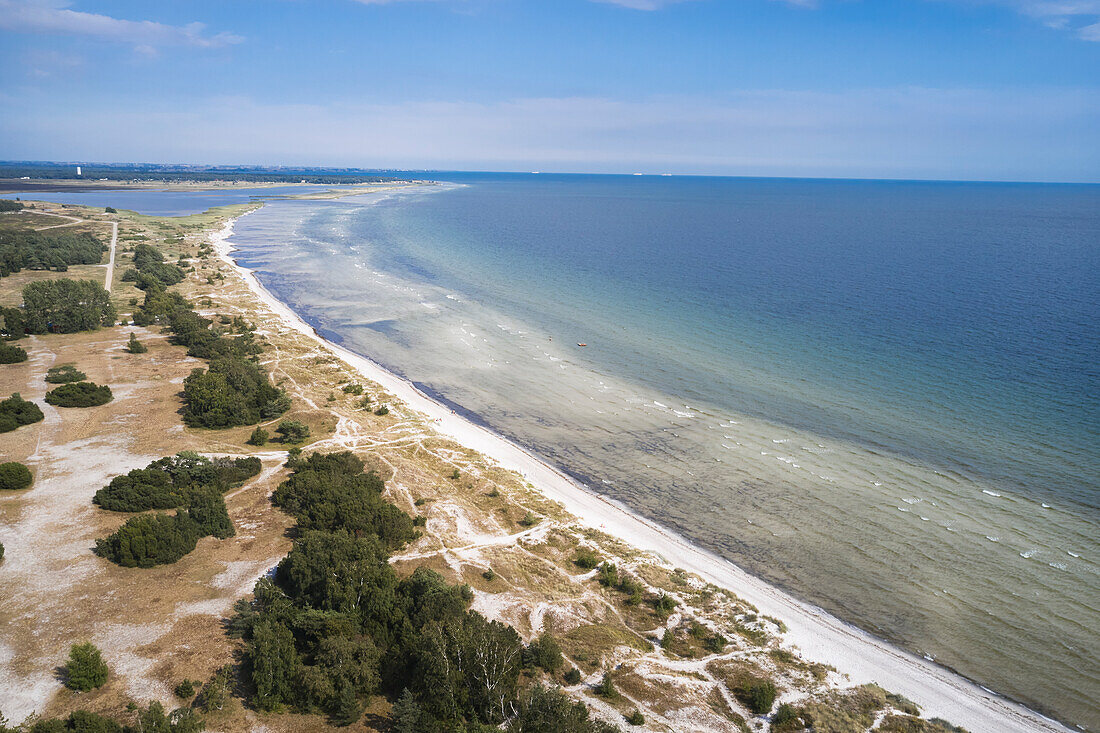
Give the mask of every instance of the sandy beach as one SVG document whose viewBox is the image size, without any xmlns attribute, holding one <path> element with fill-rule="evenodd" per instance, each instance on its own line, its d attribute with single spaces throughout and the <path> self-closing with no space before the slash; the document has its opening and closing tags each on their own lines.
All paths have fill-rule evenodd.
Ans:
<svg viewBox="0 0 1100 733">
<path fill-rule="evenodd" d="M 718 586 L 728 589 L 766 614 L 782 620 L 788 628 L 786 640 L 800 649 L 805 658 L 832 665 L 854 683 L 873 682 L 909 698 L 921 706 L 925 715 L 940 717 L 975 732 L 1066 731 L 1066 727 L 991 692 L 927 660 L 901 650 L 791 596 L 667 530 L 590 491 L 522 447 L 452 411 L 418 390 L 415 386 L 364 357 L 324 340 L 304 321 L 263 287 L 250 270 L 239 266 L 232 258 L 230 239 L 235 219 L 210 237 L 220 257 L 245 281 L 250 289 L 285 326 L 318 341 L 364 377 L 376 383 L 428 419 L 439 433 L 490 458 L 503 468 L 519 473 L 546 497 L 559 503 L 583 523 L 619 538 L 638 549 L 658 555 L 672 565 L 692 572 Z"/>
</svg>

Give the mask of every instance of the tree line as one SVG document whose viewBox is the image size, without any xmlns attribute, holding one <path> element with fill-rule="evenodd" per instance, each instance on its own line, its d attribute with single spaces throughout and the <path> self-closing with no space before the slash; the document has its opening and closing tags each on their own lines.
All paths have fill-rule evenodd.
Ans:
<svg viewBox="0 0 1100 733">
<path fill-rule="evenodd" d="M 103 254 L 107 249 L 106 245 L 94 235 L 88 232 L 72 232 L 48 233 L 29 230 L 0 231 L 0 277 L 5 277 L 22 269 L 67 271 L 70 265 L 91 265 L 100 264 Z"/>
</svg>

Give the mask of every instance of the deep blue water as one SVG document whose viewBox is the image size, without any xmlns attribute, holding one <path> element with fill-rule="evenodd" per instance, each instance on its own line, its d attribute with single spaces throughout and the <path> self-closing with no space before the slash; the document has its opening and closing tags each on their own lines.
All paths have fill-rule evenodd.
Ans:
<svg viewBox="0 0 1100 733">
<path fill-rule="evenodd" d="M 386 202 L 358 233 L 400 244 L 380 250 L 378 263 L 473 293 L 556 325 L 563 337 L 590 342 L 586 357 L 673 394 L 910 455 L 947 467 L 976 473 L 1042 498 L 1067 499 L 1100 508 L 1100 326 L 1100 186 L 606 176 L 462 176 L 473 185 L 439 195 Z M 723 370 L 722 364 L 740 364 L 736 374 Z"/>
</svg>

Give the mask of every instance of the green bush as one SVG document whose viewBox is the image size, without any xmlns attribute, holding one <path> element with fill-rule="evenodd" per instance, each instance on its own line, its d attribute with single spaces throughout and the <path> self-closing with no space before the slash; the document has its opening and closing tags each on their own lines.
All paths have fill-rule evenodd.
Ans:
<svg viewBox="0 0 1100 733">
<path fill-rule="evenodd" d="M 185 679 L 174 688 L 174 694 L 181 699 L 188 699 L 194 696 L 195 692 L 195 684 L 191 680 Z"/>
<path fill-rule="evenodd" d="M 275 432 L 282 443 L 301 443 L 310 437 L 310 431 L 308 426 L 296 420 L 283 420 L 277 426 Z"/>
<path fill-rule="evenodd" d="M 126 348 L 129 353 L 146 353 L 148 350 L 146 346 L 139 341 L 134 333 L 130 333 L 129 340 Z"/>
<path fill-rule="evenodd" d="M 18 490 L 28 488 L 33 482 L 33 476 L 30 470 L 23 464 L 15 462 L 0 463 L 0 490 Z"/>
<path fill-rule="evenodd" d="M 59 386 L 47 393 L 44 400 L 49 404 L 61 407 L 87 407 L 98 406 L 108 403 L 114 398 L 110 386 L 102 385 L 97 385 L 91 382 L 76 382 Z"/>
<path fill-rule="evenodd" d="M 247 441 L 248 444 L 261 447 L 266 445 L 270 437 L 269 432 L 261 427 L 256 427 Z"/>
<path fill-rule="evenodd" d="M 25 337 L 26 333 L 25 320 L 22 309 L 0 306 L 0 338 L 8 340 L 17 340 Z"/>
<path fill-rule="evenodd" d="M 770 711 L 775 701 L 777 694 L 777 689 L 772 681 L 764 679 L 754 678 L 747 681 L 732 692 L 754 715 L 763 715 Z"/>
<path fill-rule="evenodd" d="M 96 329 L 102 326 L 112 326 L 118 317 L 110 301 L 110 294 L 99 284 L 91 280 L 58 279 L 32 282 L 23 288 L 24 311 L 27 328 L 33 333 L 71 333 Z"/>
<path fill-rule="evenodd" d="M 27 351 L 19 347 L 13 346 L 5 342 L 0 342 L 0 364 L 7 364 L 20 363 L 26 361 L 28 357 Z"/>
<path fill-rule="evenodd" d="M 363 385 L 355 383 L 344 385 L 342 389 L 344 393 L 355 395 L 362 395 L 364 390 Z"/>
<path fill-rule="evenodd" d="M 390 411 L 387 405 L 383 405 L 374 411 L 374 414 L 378 416 L 384 416 L 389 414 Z"/>
<path fill-rule="evenodd" d="M 599 696 L 609 700 L 615 700 L 619 698 L 619 693 L 615 687 L 612 679 L 609 673 L 605 673 L 593 691 Z"/>
<path fill-rule="evenodd" d="M 86 374 L 76 369 L 74 365 L 70 364 L 66 364 L 55 367 L 52 367 L 48 369 L 45 381 L 52 384 L 62 384 L 83 381 L 87 378 Z"/>
<path fill-rule="evenodd" d="M 585 570 L 591 570 L 597 567 L 601 561 L 599 556 L 594 552 L 587 548 L 580 548 L 577 553 L 573 561 L 575 565 Z"/>
<path fill-rule="evenodd" d="M 626 722 L 633 726 L 639 726 L 644 725 L 645 719 L 640 710 L 635 709 L 630 715 L 625 717 Z"/>
<path fill-rule="evenodd" d="M 244 458 L 221 457 L 210 459 L 193 452 L 183 452 L 174 456 L 158 459 L 143 469 L 135 469 L 114 479 L 94 495 L 92 502 L 109 511 L 136 512 L 151 509 L 169 509 L 187 505 L 194 490 L 212 488 L 221 493 L 257 475 L 263 469 L 260 460 L 254 457 Z"/>
<path fill-rule="evenodd" d="M 571 667 L 563 676 L 564 681 L 569 685 L 575 685 L 580 683 L 582 678 L 580 670 L 575 667 Z"/>
<path fill-rule="evenodd" d="M 65 684 L 72 689 L 82 692 L 86 692 L 99 687 L 106 683 L 108 676 L 108 669 L 106 664 L 102 659 L 100 650 L 89 642 L 76 644 L 71 647 L 70 654 L 65 671 Z"/>
<path fill-rule="evenodd" d="M 565 662 L 559 643 L 550 633 L 543 633 L 528 645 L 523 657 L 525 666 L 540 668 L 552 675 L 556 674 Z"/>
<path fill-rule="evenodd" d="M 515 717 L 509 722 L 505 730 L 509 733 L 610 733 L 621 731 L 618 727 L 600 720 L 592 720 L 588 710 L 583 703 L 573 700 L 558 688 L 549 688 L 536 684 L 520 701 Z"/>
<path fill-rule="evenodd" d="M 0 433 L 9 432 L 21 426 L 34 423 L 44 419 L 44 415 L 41 410 L 36 404 L 22 399 L 18 393 L 13 393 L 10 398 L 0 401 Z"/>
<path fill-rule="evenodd" d="M 2 543 L 0 543 L 0 560 L 2 560 L 4 553 L 4 547 Z"/>
</svg>

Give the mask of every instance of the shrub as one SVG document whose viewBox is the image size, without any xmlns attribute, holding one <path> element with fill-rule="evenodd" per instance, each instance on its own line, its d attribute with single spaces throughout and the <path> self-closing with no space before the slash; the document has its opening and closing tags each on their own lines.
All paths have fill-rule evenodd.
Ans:
<svg viewBox="0 0 1100 733">
<path fill-rule="evenodd" d="M 193 452 L 182 453 L 152 462 L 145 469 L 135 469 L 124 475 L 115 477 L 108 485 L 96 492 L 92 502 L 107 510 L 133 512 L 151 509 L 168 509 L 186 505 L 196 490 L 210 487 L 221 493 L 258 474 L 262 468 L 259 458 L 235 458 L 223 457 L 210 459 Z"/>
<path fill-rule="evenodd" d="M 490 568 L 482 573 L 482 577 L 487 581 L 492 582 L 497 576 L 494 570 Z"/>
<path fill-rule="evenodd" d="M 247 442 L 249 444 L 255 446 L 265 446 L 270 438 L 269 432 L 261 427 L 257 427 L 251 434 Z"/>
<path fill-rule="evenodd" d="M 363 386 L 361 384 L 354 383 L 345 385 L 342 389 L 344 393 L 355 395 L 362 395 L 364 390 Z"/>
<path fill-rule="evenodd" d="M 190 680 L 185 679 L 174 688 L 174 694 L 181 699 L 188 699 L 195 695 L 195 684 Z"/>
<path fill-rule="evenodd" d="M 62 384 L 83 381 L 87 378 L 86 374 L 76 369 L 74 365 L 70 364 L 66 364 L 48 369 L 45 381 L 52 384 Z"/>
<path fill-rule="evenodd" d="M 518 523 L 522 526 L 527 527 L 531 527 L 539 523 L 540 518 L 529 511 L 525 513 L 524 517 L 520 519 Z"/>
<path fill-rule="evenodd" d="M 560 646 L 555 638 L 548 633 L 543 633 L 529 644 L 524 654 L 524 666 L 540 668 L 552 675 L 557 673 L 564 663 L 563 657 Z"/>
<path fill-rule="evenodd" d="M 45 394 L 45 401 L 49 404 L 61 407 L 87 407 L 103 405 L 111 401 L 113 397 L 110 387 L 103 385 L 97 385 L 91 382 L 76 382 L 62 385 Z"/>
<path fill-rule="evenodd" d="M 678 605 L 676 600 L 670 595 L 663 593 L 653 601 L 654 610 L 660 618 L 667 618 Z"/>
<path fill-rule="evenodd" d="M 0 401 L 0 433 L 9 432 L 23 425 L 32 424 L 44 419 L 44 415 L 41 410 L 36 404 L 22 399 L 18 393 L 13 393 L 10 398 Z"/>
<path fill-rule="evenodd" d="M 627 723 L 633 726 L 639 726 L 644 725 L 645 719 L 640 710 L 635 709 L 630 715 L 625 717 Z"/>
<path fill-rule="evenodd" d="M 134 333 L 130 333 L 129 340 L 127 347 L 127 351 L 130 353 L 144 353 L 148 350 L 146 346 L 139 341 Z"/>
<path fill-rule="evenodd" d="M 283 420 L 278 425 L 275 431 L 279 436 L 280 442 L 287 443 L 299 443 L 304 441 L 310 437 L 310 428 L 299 421 L 291 420 Z"/>
<path fill-rule="evenodd" d="M 777 690 L 773 682 L 765 679 L 755 678 L 747 681 L 732 692 L 754 715 L 763 715 L 770 711 L 777 695 Z"/>
<path fill-rule="evenodd" d="M 7 364 L 20 363 L 26 361 L 28 357 L 27 352 L 23 349 L 4 342 L 0 342 L 0 364 Z"/>
<path fill-rule="evenodd" d="M 76 644 L 71 647 L 70 654 L 66 667 L 66 677 L 65 684 L 72 689 L 84 692 L 100 687 L 107 682 L 108 674 L 108 668 L 102 657 L 99 649 L 89 642 Z"/>
<path fill-rule="evenodd" d="M 389 409 L 386 405 L 382 405 L 377 409 L 375 410 L 374 414 L 378 416 L 384 416 L 389 414 Z"/>
<path fill-rule="evenodd" d="M 615 700 L 619 698 L 619 694 L 609 673 L 605 673 L 601 679 L 600 683 L 594 688 L 594 692 L 601 697 L 610 700 Z"/>
<path fill-rule="evenodd" d="M 4 547 L 2 543 L 0 543 L 0 560 L 2 560 L 4 553 Z"/>
<path fill-rule="evenodd" d="M 450 480 L 459 480 L 461 476 L 459 469 L 455 468 L 452 472 L 450 476 Z"/>
<path fill-rule="evenodd" d="M 597 567 L 601 561 L 598 555 L 593 551 L 587 548 L 580 548 L 577 553 L 573 561 L 575 565 L 586 570 L 591 570 Z"/>
<path fill-rule="evenodd" d="M 26 334 L 24 315 L 22 309 L 0 306 L 0 337 L 9 340 L 17 340 L 23 338 Z"/>
<path fill-rule="evenodd" d="M 576 667 L 572 667 L 564 674 L 563 678 L 566 683 L 570 685 L 575 685 L 580 683 L 582 678 L 581 672 Z"/>
<path fill-rule="evenodd" d="M 113 214 L 118 213 L 116 209 L 112 207 L 108 206 L 106 207 L 105 208 L 105 213 L 108 213 Z"/>
<path fill-rule="evenodd" d="M 17 490 L 29 487 L 33 482 L 33 477 L 29 469 L 23 464 L 15 462 L 0 463 L 0 490 Z"/>
<path fill-rule="evenodd" d="M 90 280 L 57 279 L 32 282 L 23 288 L 24 310 L 27 327 L 31 333 L 69 333 L 92 330 L 114 324 L 117 315 L 110 301 L 110 294 L 99 284 Z"/>
<path fill-rule="evenodd" d="M 783 703 L 777 709 L 771 721 L 771 725 L 773 729 L 782 729 L 789 726 L 799 726 L 801 722 L 793 707 L 789 704 Z"/>
</svg>

